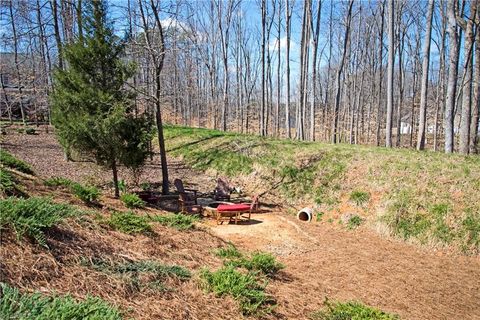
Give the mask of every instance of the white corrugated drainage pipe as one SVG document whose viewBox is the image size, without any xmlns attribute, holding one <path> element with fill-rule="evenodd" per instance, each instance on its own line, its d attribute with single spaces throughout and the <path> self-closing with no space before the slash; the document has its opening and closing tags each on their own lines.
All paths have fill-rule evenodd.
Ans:
<svg viewBox="0 0 480 320">
<path fill-rule="evenodd" d="M 297 219 L 304 221 L 310 222 L 313 218 L 313 209 L 306 207 L 297 212 Z"/>
</svg>

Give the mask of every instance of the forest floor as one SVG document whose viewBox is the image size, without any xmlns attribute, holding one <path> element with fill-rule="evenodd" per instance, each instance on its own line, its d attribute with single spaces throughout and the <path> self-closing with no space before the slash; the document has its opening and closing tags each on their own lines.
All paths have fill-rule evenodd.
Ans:
<svg viewBox="0 0 480 320">
<path fill-rule="evenodd" d="M 444 250 L 431 250 L 391 238 L 384 237 L 363 225 L 352 231 L 332 221 L 305 223 L 297 220 L 283 208 L 277 207 L 267 199 L 267 212 L 253 215 L 249 223 L 216 225 L 213 221 L 203 220 L 204 231 L 196 231 L 192 234 L 181 235 L 163 228 L 158 231 L 159 239 L 152 239 L 114 235 L 114 237 L 83 235 L 75 246 L 87 239 L 98 241 L 119 251 L 128 250 L 130 255 L 169 257 L 175 260 L 187 256 L 190 266 L 196 271 L 201 265 L 218 266 L 220 260 L 206 257 L 212 249 L 230 241 L 242 250 L 251 251 L 259 250 L 271 252 L 286 266 L 280 278 L 270 282 L 268 291 L 275 297 L 277 304 L 273 317 L 287 319 L 307 319 L 312 312 L 321 308 L 325 298 L 342 301 L 357 300 L 385 311 L 399 314 L 402 319 L 480 319 L 480 256 L 466 256 Z M 64 162 L 61 149 L 51 133 L 41 132 L 37 135 L 8 134 L 7 139 L 3 139 L 2 146 L 19 158 L 31 164 L 39 177 L 63 176 L 74 180 L 106 185 L 111 179 L 109 172 L 88 162 Z M 125 306 L 135 310 L 132 315 L 138 318 L 161 316 L 168 318 L 178 317 L 195 319 L 212 318 L 240 318 L 231 300 L 202 296 L 201 291 L 190 283 L 186 283 L 181 289 L 166 296 L 136 297 Z M 205 191 L 213 190 L 214 176 L 192 169 L 182 161 L 171 158 L 170 163 L 170 180 L 181 178 L 189 182 L 189 186 Z M 13 251 L 3 248 L 2 257 L 9 256 L 2 263 L 20 261 L 22 271 L 27 272 L 29 262 L 48 272 L 48 261 L 28 259 L 19 255 L 31 254 L 32 248 L 17 248 Z M 70 271 L 69 281 L 74 281 L 68 287 L 82 294 L 90 291 L 88 286 L 104 280 L 94 275 L 85 275 L 78 268 Z M 22 280 L 31 283 L 28 289 L 41 289 L 45 287 L 62 292 L 65 279 L 61 274 L 52 277 Z M 160 174 L 159 165 L 147 163 L 140 181 L 158 182 Z M 120 301 L 115 299 L 115 286 L 111 286 L 103 295 L 107 300 Z M 121 170 L 120 176 L 126 180 L 130 179 L 128 173 Z M 85 277 L 75 282 L 75 272 L 79 272 Z M 38 192 L 48 194 L 40 186 Z M 53 269 L 58 272 L 58 268 L 53 262 Z"/>
</svg>

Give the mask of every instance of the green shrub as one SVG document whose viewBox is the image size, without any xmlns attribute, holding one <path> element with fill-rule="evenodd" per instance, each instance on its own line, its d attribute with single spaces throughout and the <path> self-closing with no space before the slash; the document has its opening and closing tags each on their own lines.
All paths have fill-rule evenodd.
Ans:
<svg viewBox="0 0 480 320">
<path fill-rule="evenodd" d="M 101 259 L 81 259 L 81 264 L 85 266 L 101 272 L 118 276 L 128 283 L 135 284 L 136 289 L 140 289 L 146 287 L 156 290 L 160 289 L 161 290 L 165 289 L 163 282 L 168 278 L 176 278 L 182 281 L 185 281 L 191 278 L 191 272 L 183 267 L 176 265 L 167 265 L 151 260 L 133 261 L 117 263 Z"/>
<path fill-rule="evenodd" d="M 127 208 L 142 208 L 145 206 L 145 202 L 136 194 L 132 193 L 125 193 L 121 195 L 120 200 L 124 203 Z"/>
<path fill-rule="evenodd" d="M 0 290 L 2 294 L 0 301 L 0 319 L 34 319 L 39 320 L 62 319 L 73 319 L 96 320 L 100 319 L 111 320 L 121 320 L 122 316 L 118 309 L 110 305 L 99 298 L 89 297 L 82 301 L 77 301 L 70 296 L 45 296 L 39 293 L 29 294 L 22 294 L 16 289 L 0 282 Z"/>
<path fill-rule="evenodd" d="M 127 185 L 124 179 L 120 179 L 122 180 L 118 181 L 118 187 L 120 192 L 122 193 L 126 193 L 127 189 Z"/>
<path fill-rule="evenodd" d="M 350 201 L 354 202 L 357 206 L 359 206 L 363 205 L 369 201 L 370 199 L 370 194 L 367 192 L 356 190 L 350 194 Z"/>
<path fill-rule="evenodd" d="M 215 254 L 219 257 L 226 259 L 240 258 L 242 257 L 242 253 L 231 243 L 228 243 L 227 247 L 223 248 L 218 248 L 220 249 L 216 250 Z"/>
<path fill-rule="evenodd" d="M 5 166 L 19 171 L 24 173 L 33 175 L 34 173 L 32 169 L 28 164 L 23 161 L 18 159 L 12 155 L 8 152 L 2 149 L 0 149 L 0 163 Z"/>
<path fill-rule="evenodd" d="M 76 196 L 80 199 L 86 203 L 92 203 L 96 201 L 99 197 L 100 196 L 100 192 L 98 188 L 94 186 L 84 186 L 78 183 L 74 183 L 71 185 L 71 189 L 75 196 Z"/>
<path fill-rule="evenodd" d="M 46 186 L 53 187 L 57 187 L 61 186 L 66 187 L 70 187 L 74 184 L 76 184 L 73 181 L 66 178 L 60 177 L 52 177 L 45 180 L 44 181 L 44 185 Z"/>
<path fill-rule="evenodd" d="M 211 292 L 214 292 L 216 296 L 230 295 L 235 299 L 239 301 L 242 313 L 246 315 L 251 314 L 255 314 L 265 312 L 269 312 L 268 304 L 272 301 L 266 294 L 265 289 L 266 284 L 261 285 L 253 274 L 244 274 L 238 271 L 232 266 L 227 266 L 213 272 L 206 269 L 202 270 L 200 277 L 202 280 L 202 284 L 205 289 Z"/>
<path fill-rule="evenodd" d="M 33 128 L 30 127 L 26 129 L 25 132 L 26 134 L 30 135 L 34 135 L 36 132 L 37 131 Z"/>
<path fill-rule="evenodd" d="M 255 252 L 251 255 L 250 259 L 246 259 L 243 265 L 246 269 L 255 271 L 259 271 L 267 275 L 272 275 L 276 273 L 285 267 L 284 265 L 276 261 L 276 258 L 272 254 L 264 252 Z"/>
<path fill-rule="evenodd" d="M 107 223 L 113 228 L 119 231 L 129 234 L 135 234 L 139 233 L 148 234 L 152 232 L 151 226 L 149 224 L 146 218 L 141 216 L 136 215 L 133 211 L 126 212 L 116 212 L 112 213 L 110 218 Z"/>
<path fill-rule="evenodd" d="M 250 255 L 250 257 L 245 257 L 233 244 L 229 244 L 226 248 L 221 248 L 216 251 L 216 255 L 226 260 L 224 264 L 228 266 L 244 268 L 250 271 L 260 272 L 268 276 L 272 276 L 273 275 L 286 266 L 276 261 L 276 258 L 272 254 L 264 252 L 257 251 Z"/>
<path fill-rule="evenodd" d="M 19 239 L 25 235 L 30 237 L 37 241 L 41 246 L 46 246 L 46 241 L 44 231 L 60 222 L 67 217 L 78 214 L 80 212 L 70 205 L 53 203 L 49 198 L 34 197 L 26 199 L 16 198 L 12 197 L 0 200 L 0 228 L 9 227 L 14 230 Z"/>
<path fill-rule="evenodd" d="M 183 231 L 192 229 L 195 227 L 195 223 L 200 219 L 195 216 L 178 213 L 179 214 L 158 215 L 151 218 L 151 220 L 159 223 L 162 225 L 177 229 Z"/>
<path fill-rule="evenodd" d="M 15 191 L 16 187 L 16 183 L 15 180 L 10 173 L 4 170 L 0 170 L 0 192 L 8 195 L 12 195 Z"/>
<path fill-rule="evenodd" d="M 348 221 L 347 226 L 350 229 L 354 229 L 361 225 L 361 224 L 363 221 L 363 219 L 359 216 L 355 215 Z"/>
<path fill-rule="evenodd" d="M 370 307 L 358 302 L 352 301 L 343 303 L 339 302 L 335 302 L 331 303 L 326 299 L 324 309 L 316 312 L 311 315 L 311 319 L 316 320 L 395 320 L 400 318 L 396 315 L 388 314 L 378 309 Z"/>
</svg>

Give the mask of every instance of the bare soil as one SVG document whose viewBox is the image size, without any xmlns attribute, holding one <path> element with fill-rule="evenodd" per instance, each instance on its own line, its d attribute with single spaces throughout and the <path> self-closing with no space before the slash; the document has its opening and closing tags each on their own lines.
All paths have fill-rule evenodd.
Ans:
<svg viewBox="0 0 480 320">
<path fill-rule="evenodd" d="M 211 250 L 229 240 L 243 250 L 263 250 L 275 254 L 287 267 L 266 288 L 276 298 L 278 306 L 273 317 L 284 319 L 307 319 L 312 312 L 320 308 L 326 297 L 332 300 L 355 300 L 398 314 L 404 319 L 480 319 L 480 256 L 467 257 L 440 250 L 430 250 L 396 240 L 385 238 L 364 226 L 351 230 L 327 221 L 306 223 L 296 220 L 294 216 L 283 213 L 281 208 L 272 208 L 267 212 L 253 215 L 250 223 L 216 225 L 213 221 L 204 221 L 205 231 L 197 231 L 185 234 L 165 228 L 156 230 L 158 237 L 154 239 L 127 236 L 112 232 L 107 235 L 85 235 L 86 240 L 72 239 L 77 247 L 85 251 L 100 245 L 114 248 L 112 252 L 133 255 L 137 258 L 166 258 L 174 262 L 190 261 L 188 267 L 196 270 L 203 265 L 214 267 L 219 265 L 219 259 L 212 258 Z M 2 276 L 13 280 L 29 289 L 52 288 L 60 292 L 73 291 L 80 295 L 90 292 L 98 292 L 107 299 L 133 308 L 133 316 L 142 318 L 227 319 L 241 318 L 232 300 L 215 298 L 202 292 L 192 281 L 177 285 L 178 290 L 163 296 L 136 295 L 130 301 L 123 295 L 118 299 L 115 285 L 104 285 L 105 279 L 95 273 L 68 268 L 69 276 L 65 276 L 55 260 L 38 253 L 28 246 L 12 251 L 13 240 L 8 237 L 2 245 Z M 79 181 L 93 180 L 110 181 L 110 173 L 90 163 L 64 162 L 61 149 L 52 134 L 42 133 L 34 136 L 10 134 L 3 138 L 2 146 L 20 158 L 32 164 L 36 172 L 42 177 L 63 176 Z M 202 191 L 210 191 L 214 184 L 214 178 L 187 168 L 182 162 L 170 159 L 170 180 L 179 177 Z M 155 157 L 153 163 L 148 163 L 142 175 L 141 181 L 159 182 L 160 170 Z M 40 275 L 29 272 L 35 268 L 45 270 Z M 120 175 L 128 181 L 129 173 L 122 169 Z M 59 242 L 53 245 L 61 250 L 63 244 Z M 75 255 L 70 246 L 66 255 Z M 114 205 L 115 201 L 107 196 L 108 201 Z M 75 277 L 75 270 L 82 276 Z"/>
</svg>

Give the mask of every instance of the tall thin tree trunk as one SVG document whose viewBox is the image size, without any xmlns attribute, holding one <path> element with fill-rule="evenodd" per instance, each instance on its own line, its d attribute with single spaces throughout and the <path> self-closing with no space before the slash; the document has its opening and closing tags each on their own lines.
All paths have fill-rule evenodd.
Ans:
<svg viewBox="0 0 480 320">
<path fill-rule="evenodd" d="M 340 100 L 340 94 L 341 90 L 340 86 L 341 82 L 341 78 L 347 52 L 347 47 L 349 39 L 350 28 L 351 18 L 352 16 L 353 0 L 349 0 L 348 11 L 346 19 L 346 23 L 344 37 L 342 56 L 337 72 L 336 77 L 336 91 L 334 108 L 333 113 L 332 136 L 332 143 L 336 143 L 339 142 L 338 131 L 339 112 Z"/>
<path fill-rule="evenodd" d="M 434 7 L 434 0 L 429 0 L 426 31 L 424 40 L 422 73 L 421 86 L 420 106 L 419 113 L 419 124 L 417 142 L 417 150 L 424 150 L 425 146 L 426 116 L 427 114 L 428 85 L 429 66 L 430 54 L 431 33 L 432 27 L 432 22 Z"/>
<path fill-rule="evenodd" d="M 459 152 L 462 154 L 469 154 L 470 127 L 471 123 L 471 105 L 472 83 L 472 78 L 473 70 L 472 66 L 473 62 L 474 34 L 474 22 L 476 14 L 477 4 L 477 0 L 471 2 L 470 17 L 466 23 L 465 41 L 464 48 L 464 60 L 465 68 L 464 66 L 465 74 L 463 84 L 462 83 L 463 95 L 462 104 L 461 121 L 459 133 L 460 138 L 459 141 Z"/>
<path fill-rule="evenodd" d="M 394 69 L 395 46 L 394 31 L 394 0 L 389 0 L 389 7 L 388 11 L 389 15 L 389 28 L 388 30 L 389 34 L 388 57 L 387 84 L 387 107 L 386 130 L 386 147 L 392 147 L 392 131 L 393 109 L 393 91 Z"/>
<path fill-rule="evenodd" d="M 447 4 L 448 29 L 449 39 L 449 66 L 447 90 L 446 104 L 444 118 L 445 142 L 445 153 L 452 153 L 454 149 L 454 112 L 456 100 L 457 75 L 458 73 L 459 47 L 456 18 L 456 0 L 454 1 L 448 1 Z"/>
</svg>

